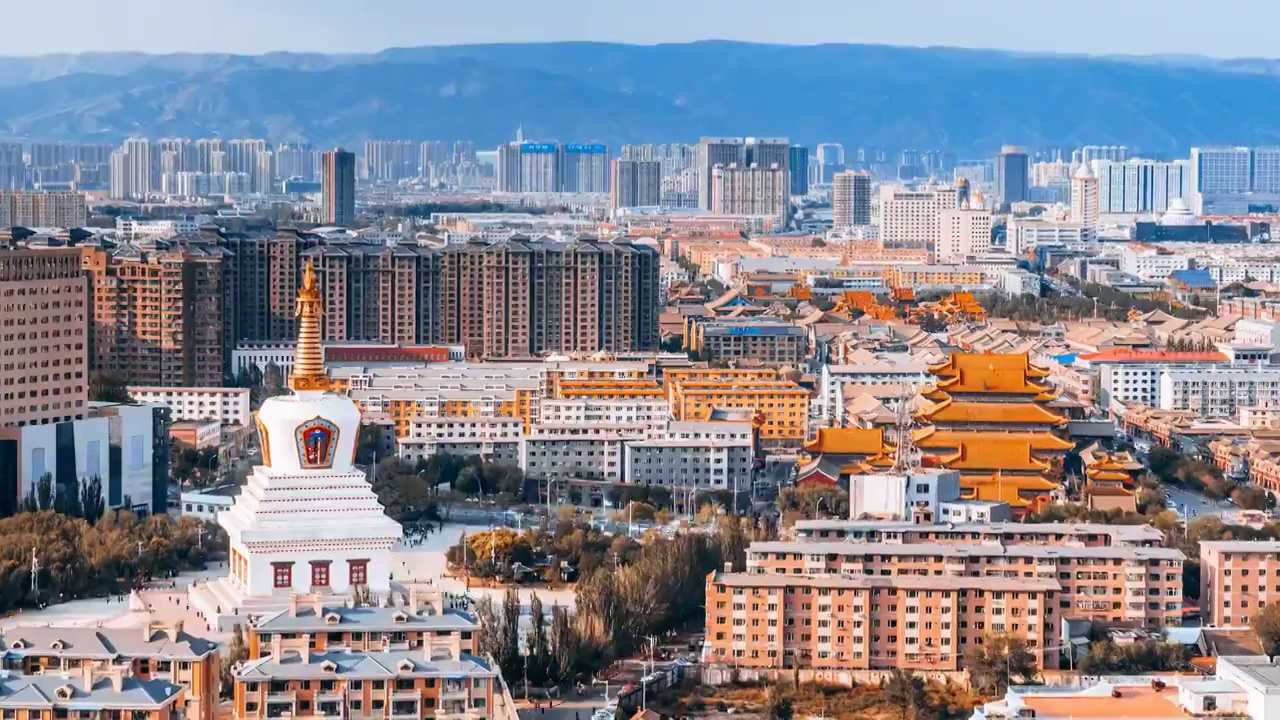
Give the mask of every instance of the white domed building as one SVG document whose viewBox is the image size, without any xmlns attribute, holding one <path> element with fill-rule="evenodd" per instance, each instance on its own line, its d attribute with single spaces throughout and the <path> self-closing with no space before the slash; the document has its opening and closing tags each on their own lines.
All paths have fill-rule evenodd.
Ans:
<svg viewBox="0 0 1280 720">
<path fill-rule="evenodd" d="M 297 302 L 298 338 L 290 384 L 293 394 L 267 399 L 255 416 L 263 458 L 230 508 L 217 516 L 229 537 L 229 576 L 192 589 L 191 598 L 215 629 L 223 629 L 252 615 L 284 609 L 293 594 L 326 594 L 348 596 L 363 588 L 376 595 L 390 591 L 392 547 L 402 538 L 402 527 L 386 515 L 365 475 L 353 465 L 362 414 L 350 398 L 332 391 L 323 364 L 320 324 L 322 302 L 313 267 L 308 262 Z"/>
<path fill-rule="evenodd" d="M 1193 226 L 1201 224 L 1199 219 L 1182 198 L 1171 198 L 1167 209 L 1160 219 L 1160 226 Z"/>
</svg>

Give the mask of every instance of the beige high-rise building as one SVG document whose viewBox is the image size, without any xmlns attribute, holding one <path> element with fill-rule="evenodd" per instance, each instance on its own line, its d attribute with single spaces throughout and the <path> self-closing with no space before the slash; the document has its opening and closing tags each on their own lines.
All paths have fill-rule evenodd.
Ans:
<svg viewBox="0 0 1280 720">
<path fill-rule="evenodd" d="M 892 249 L 906 248 L 927 250 L 934 254 L 941 236 L 941 210 L 958 208 L 957 189 L 951 186 L 933 185 L 916 190 L 910 190 L 900 186 L 886 185 L 880 188 L 880 236 L 884 247 Z"/>
<path fill-rule="evenodd" d="M 74 249 L 0 250 L 0 344 L 4 349 L 4 361 L 0 365 L 0 427 L 55 423 L 85 418 L 88 381 L 88 333 L 86 279 L 81 267 L 80 252 Z"/>
<path fill-rule="evenodd" d="M 1088 235 L 1087 239 L 1091 241 L 1095 237 L 1099 221 L 1100 207 L 1100 193 L 1099 182 L 1089 163 L 1082 163 L 1072 177 L 1071 182 L 1071 218 L 1073 222 L 1080 223 Z"/>
<path fill-rule="evenodd" d="M 135 385 L 191 387 L 223 386 L 224 354 L 226 347 L 224 307 L 224 254 L 220 249 L 195 246 L 160 247 L 127 246 L 113 251 L 90 247 L 83 249 L 83 265 L 89 276 L 91 318 L 91 369 Z"/>
<path fill-rule="evenodd" d="M 939 239 L 935 254 L 938 263 L 962 263 L 967 256 L 985 254 L 991 250 L 992 212 L 985 208 L 964 207 L 939 211 Z"/>
<path fill-rule="evenodd" d="M 0 228 L 17 226 L 33 228 L 73 228 L 83 226 L 87 221 L 86 201 L 84 195 L 78 192 L 48 192 L 0 191 Z"/>
<path fill-rule="evenodd" d="M 736 164 L 715 167 L 712 174 L 711 209 L 713 213 L 729 215 L 768 216 L 782 221 L 786 219 L 789 209 L 790 188 L 788 175 L 784 166 L 774 163 L 767 166 L 744 166 Z"/>
<path fill-rule="evenodd" d="M 480 242 L 447 246 L 440 255 L 440 343 L 463 345 L 469 356 L 490 358 L 532 357 L 551 352 L 583 352 L 652 350 L 658 348 L 658 253 L 653 248 L 624 241 L 602 242 L 588 236 L 565 242 L 517 237 L 491 244 Z"/>
<path fill-rule="evenodd" d="M 388 246 L 373 244 L 352 244 L 344 247 L 318 246 L 301 253 L 302 263 L 311 260 L 316 269 L 326 304 L 321 336 L 328 342 L 373 341 L 404 344 L 428 344 L 438 335 L 439 305 L 437 283 L 439 276 L 439 255 L 429 249 L 413 245 Z"/>
</svg>

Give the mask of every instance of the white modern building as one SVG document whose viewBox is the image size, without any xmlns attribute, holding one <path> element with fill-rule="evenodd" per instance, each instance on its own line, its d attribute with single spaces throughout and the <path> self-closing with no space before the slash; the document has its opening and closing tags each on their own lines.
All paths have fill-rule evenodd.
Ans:
<svg viewBox="0 0 1280 720">
<path fill-rule="evenodd" d="M 252 367 L 256 367 L 259 372 L 264 372 L 269 364 L 273 364 L 281 369 L 282 376 L 287 377 L 292 371 L 294 355 L 294 342 L 259 343 L 238 343 L 232 351 L 231 366 L 233 376 Z"/>
<path fill-rule="evenodd" d="M 880 218 L 880 231 L 883 247 L 890 249 L 908 248 L 935 251 L 941 237 L 941 211 L 959 208 L 958 193 L 956 187 L 936 185 L 916 190 L 910 190 L 899 186 L 881 185 L 879 198 Z"/>
<path fill-rule="evenodd" d="M 625 446 L 627 442 L 646 438 L 651 430 L 643 425 L 623 426 L 553 425 L 542 424 L 533 426 L 522 442 L 520 465 L 527 477 L 535 479 L 580 479 L 615 483 L 623 481 L 625 469 Z"/>
<path fill-rule="evenodd" d="M 180 496 L 180 510 L 183 515 L 194 517 L 207 522 L 216 522 L 220 512 L 230 510 L 242 488 L 236 485 L 225 485 L 217 487 L 182 492 Z"/>
<path fill-rule="evenodd" d="M 1172 273 L 1193 267 L 1191 257 L 1187 254 L 1159 248 L 1130 245 L 1121 249 L 1120 266 L 1121 271 L 1147 281 L 1166 282 Z"/>
<path fill-rule="evenodd" d="M 660 437 L 625 442 L 625 482 L 641 485 L 659 485 L 700 490 L 746 490 L 750 489 L 753 454 L 753 428 L 749 422 L 671 422 Z"/>
<path fill-rule="evenodd" d="M 161 512 L 165 509 L 168 467 L 158 460 L 157 449 L 167 450 L 168 434 L 167 411 L 156 406 L 106 403 L 90 403 L 88 417 L 67 422 L 0 428 L 0 479 L 15 490 L 18 501 L 29 494 L 43 476 L 49 473 L 57 483 L 71 477 L 82 484 L 96 477 L 101 481 L 104 505 L 109 508 L 127 507 L 143 512 Z"/>
<path fill-rule="evenodd" d="M 854 475 L 849 478 L 850 492 L 849 514 L 851 519 L 912 520 L 917 513 L 926 512 L 931 523 L 939 518 L 942 503 L 959 501 L 960 497 L 960 473 L 953 470 L 927 470 L 921 469 L 910 472 Z"/>
<path fill-rule="evenodd" d="M 1096 235 L 1099 219 L 1099 180 L 1088 163 L 1080 165 L 1072 177 L 1070 198 L 1071 206 L 1071 219 L 1081 224 L 1087 235 L 1087 239 L 1092 240 Z"/>
<path fill-rule="evenodd" d="M 881 359 L 874 363 L 839 365 L 823 365 L 820 374 L 820 388 L 823 417 L 835 419 L 842 408 L 844 401 L 843 388 L 845 384 L 854 384 L 875 386 L 902 385 L 913 388 L 923 386 L 931 377 L 928 363 L 906 358 Z"/>
<path fill-rule="evenodd" d="M 563 399 L 542 399 L 537 404 L 537 419 L 541 425 L 643 426 L 649 428 L 649 433 L 656 433 L 664 428 L 671 414 L 670 405 L 667 400 L 659 398 L 646 398 L 626 400 L 603 400 L 580 398 Z"/>
<path fill-rule="evenodd" d="M 966 207 L 940 210 L 938 220 L 939 230 L 937 243 L 934 253 L 937 263 L 963 262 L 969 256 L 986 254 L 991 251 L 992 215 L 990 210 L 978 207 Z"/>
<path fill-rule="evenodd" d="M 1238 367 L 1237 366 L 1187 369 L 1169 369 L 1161 373 L 1158 406 L 1165 410 L 1189 410 L 1207 418 L 1236 418 L 1241 407 L 1280 407 L 1280 366 Z"/>
<path fill-rule="evenodd" d="M 1160 215 L 1168 210 L 1173 200 L 1188 197 L 1190 176 L 1188 161 L 1184 160 L 1168 162 L 1137 158 L 1124 161 L 1099 160 L 1092 162 L 1092 169 L 1098 180 L 1100 214 L 1112 215 Z"/>
<path fill-rule="evenodd" d="M 141 386 L 128 386 L 127 391 L 134 402 L 160 404 L 170 408 L 174 421 L 200 420 L 216 420 L 224 425 L 248 425 L 251 417 L 250 402 L 250 390 L 245 388 L 161 387 Z"/>
<path fill-rule="evenodd" d="M 1074 245 L 1087 242 L 1091 236 L 1081 223 L 1057 221 L 1041 218 L 1023 217 L 1009 219 L 1006 231 L 1006 250 L 1013 255 L 1020 255 L 1041 245 Z"/>
<path fill-rule="evenodd" d="M 493 417 L 451 416 L 430 417 L 420 416 L 410 420 L 408 435 L 397 440 L 397 453 L 402 460 L 411 464 L 438 455 L 478 456 L 487 462 L 516 465 L 519 461 L 521 440 L 523 433 L 523 420 L 519 418 Z"/>
<path fill-rule="evenodd" d="M 1280 324 L 1273 320 L 1253 319 L 1241 319 L 1234 325 L 1234 342 L 1244 344 L 1258 346 L 1266 346 L 1280 351 Z"/>
</svg>

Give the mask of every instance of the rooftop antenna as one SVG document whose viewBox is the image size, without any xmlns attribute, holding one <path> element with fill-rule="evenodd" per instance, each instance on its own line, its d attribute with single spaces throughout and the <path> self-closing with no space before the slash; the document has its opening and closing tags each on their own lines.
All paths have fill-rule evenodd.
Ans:
<svg viewBox="0 0 1280 720">
<path fill-rule="evenodd" d="M 897 432 L 897 447 L 895 455 L 894 468 L 895 473 L 904 474 L 915 468 L 919 461 L 917 448 L 913 444 L 912 431 L 915 424 L 910 411 L 910 404 L 915 395 L 911 384 L 905 384 L 898 398 L 897 416 L 895 424 Z"/>
</svg>

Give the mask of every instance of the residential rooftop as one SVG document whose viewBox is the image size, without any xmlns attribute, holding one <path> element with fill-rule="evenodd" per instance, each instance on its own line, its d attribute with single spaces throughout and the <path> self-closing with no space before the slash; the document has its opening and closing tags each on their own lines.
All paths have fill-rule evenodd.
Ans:
<svg viewBox="0 0 1280 720">
<path fill-rule="evenodd" d="M 127 657 L 140 657 L 191 660 L 204 658 L 216 650 L 216 643 L 184 632 L 179 625 L 149 624 L 140 628 L 120 628 L 45 626 L 17 626 L 0 631 L 0 657 L 50 656 L 112 660 Z"/>
<path fill-rule="evenodd" d="M 410 676 L 459 679 L 464 677 L 473 678 L 494 678 L 498 673 L 489 666 L 487 660 L 465 653 L 458 659 L 431 659 L 423 650 L 411 651 L 307 653 L 305 657 L 296 651 L 284 651 L 280 657 L 267 657 L 246 662 L 237 673 L 237 680 L 249 681 L 322 679 L 344 676 L 348 679 L 387 679 Z"/>
<path fill-rule="evenodd" d="M 442 612 L 427 612 L 411 613 L 404 608 L 344 607 L 325 607 L 318 611 L 311 607 L 298 607 L 296 611 L 288 608 L 262 618 L 252 627 L 256 633 L 297 632 L 313 629 L 324 629 L 330 632 L 334 631 L 379 632 L 477 630 L 478 626 L 476 619 L 468 613 L 454 609 L 447 609 Z"/>
<path fill-rule="evenodd" d="M 945 544 L 927 543 L 901 544 L 836 541 L 767 541 L 752 543 L 747 549 L 748 557 L 760 553 L 783 553 L 801 555 L 875 555 L 898 556 L 981 557 L 1017 556 L 1041 559 L 1058 558 L 1100 558 L 1134 560 L 1175 560 L 1180 562 L 1186 559 L 1182 552 L 1173 548 L 1120 546 L 1082 547 L 1063 545 Z"/>
<path fill-rule="evenodd" d="M 728 573 L 716 572 L 711 582 L 732 587 L 774 587 L 779 588 L 793 586 L 846 589 L 892 588 L 910 590 L 951 590 L 974 589 L 1004 591 L 1057 591 L 1062 588 L 1058 581 L 1050 578 L 1011 578 L 956 576 L 914 576 L 910 575 L 888 576 L 867 575 L 863 576 L 847 576 L 831 575 L 801 576 L 750 572 Z"/>
</svg>

